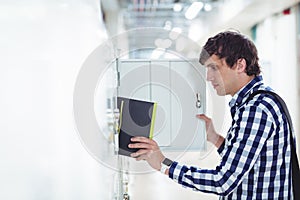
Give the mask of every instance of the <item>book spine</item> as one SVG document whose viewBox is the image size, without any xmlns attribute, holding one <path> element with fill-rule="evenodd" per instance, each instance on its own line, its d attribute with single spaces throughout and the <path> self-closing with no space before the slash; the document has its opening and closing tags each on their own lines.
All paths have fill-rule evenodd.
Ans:
<svg viewBox="0 0 300 200">
<path fill-rule="evenodd" d="M 157 104 L 158 103 L 154 103 L 153 108 L 152 116 L 151 120 L 151 124 L 150 129 L 149 138 L 152 139 L 153 137 L 154 127 L 156 114 Z"/>
</svg>

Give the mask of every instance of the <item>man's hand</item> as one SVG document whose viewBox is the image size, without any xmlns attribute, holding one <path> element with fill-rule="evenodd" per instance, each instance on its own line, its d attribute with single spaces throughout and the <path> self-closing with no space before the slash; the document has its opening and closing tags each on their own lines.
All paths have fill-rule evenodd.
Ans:
<svg viewBox="0 0 300 200">
<path fill-rule="evenodd" d="M 200 114 L 195 116 L 200 119 L 205 121 L 207 137 L 207 140 L 213 144 L 218 148 L 220 147 L 224 140 L 224 137 L 219 134 L 216 132 L 212 122 L 211 118 L 210 118 L 203 114 Z"/>
<path fill-rule="evenodd" d="M 161 168 L 161 164 L 165 157 L 160 150 L 157 144 L 154 140 L 144 137 L 134 137 L 130 140 L 135 143 L 133 143 L 129 144 L 129 148 L 139 148 L 141 149 L 136 152 L 131 154 L 131 158 L 132 157 L 136 158 L 136 160 L 146 160 L 151 167 L 159 171 Z"/>
</svg>

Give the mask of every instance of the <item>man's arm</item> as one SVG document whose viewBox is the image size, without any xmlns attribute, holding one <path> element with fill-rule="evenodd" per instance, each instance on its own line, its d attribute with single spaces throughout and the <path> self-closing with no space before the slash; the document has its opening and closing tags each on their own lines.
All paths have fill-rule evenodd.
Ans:
<svg viewBox="0 0 300 200">
<path fill-rule="evenodd" d="M 256 106 L 248 106 L 240 115 L 240 119 L 250 119 L 248 120 L 238 120 L 231 130 L 232 139 L 226 144 L 226 150 L 219 166 L 214 169 L 200 169 L 196 167 L 188 167 L 184 165 L 179 165 L 176 161 L 171 165 L 168 172 L 169 177 L 178 183 L 186 187 L 192 188 L 196 190 L 223 195 L 227 195 L 238 186 L 252 168 L 261 152 L 270 132 L 274 131 L 273 122 L 270 116 L 269 116 L 260 108 Z M 145 159 L 152 166 L 159 166 L 155 168 L 158 170 L 163 159 L 163 156 L 156 143 L 151 142 L 152 140 L 145 138 L 138 138 L 132 140 L 139 143 L 137 143 L 130 146 L 138 148 L 142 147 L 148 149 L 141 149 L 132 156 L 138 157 L 138 160 Z M 159 159 L 154 159 L 151 154 L 158 155 Z M 256 120 L 252 120 L 251 116 L 255 116 Z M 144 144 L 138 144 L 140 143 L 146 143 Z M 151 162 L 157 162 L 155 164 Z"/>
<path fill-rule="evenodd" d="M 160 150 L 156 142 L 153 140 L 143 137 L 134 137 L 130 140 L 136 144 L 131 144 L 130 143 L 129 148 L 140 148 L 139 152 L 133 153 L 130 155 L 135 158 L 137 159 L 135 160 L 146 160 L 150 166 L 159 171 L 161 168 L 161 163 L 164 159 L 165 157 Z M 203 114 L 198 114 L 200 115 L 196 115 L 196 117 L 204 121 L 206 125 L 207 140 L 213 144 L 218 148 L 218 152 L 222 151 L 223 149 L 224 148 L 220 148 L 224 142 L 225 138 L 216 132 L 213 124 L 212 119 Z M 168 175 L 169 170 L 166 170 L 165 174 Z"/>
<path fill-rule="evenodd" d="M 260 108 L 256 106 L 248 106 L 239 114 L 240 118 L 236 122 L 230 131 L 231 139 L 226 144 L 220 164 L 214 169 L 200 169 L 196 167 L 190 167 L 178 164 L 175 161 L 169 169 L 169 177 L 181 185 L 205 192 L 213 193 L 226 196 L 232 191 L 247 177 L 249 172 L 253 167 L 258 158 L 261 154 L 261 152 L 268 138 L 270 133 L 274 131 L 273 121 L 271 116 L 269 116 Z M 255 120 L 253 120 L 253 116 L 255 116 Z"/>
</svg>

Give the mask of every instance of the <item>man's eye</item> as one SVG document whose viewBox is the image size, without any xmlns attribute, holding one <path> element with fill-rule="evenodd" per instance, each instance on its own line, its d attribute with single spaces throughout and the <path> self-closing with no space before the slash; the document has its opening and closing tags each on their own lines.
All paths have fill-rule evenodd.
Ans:
<svg viewBox="0 0 300 200">
<path fill-rule="evenodd" d="M 217 70 L 217 67 L 215 66 L 211 66 L 211 69 L 215 71 Z"/>
</svg>

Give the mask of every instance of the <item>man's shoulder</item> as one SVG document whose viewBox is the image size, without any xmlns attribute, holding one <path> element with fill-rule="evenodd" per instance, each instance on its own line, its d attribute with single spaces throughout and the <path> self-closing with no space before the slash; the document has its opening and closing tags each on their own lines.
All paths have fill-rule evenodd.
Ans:
<svg viewBox="0 0 300 200">
<path fill-rule="evenodd" d="M 265 89 L 259 89 L 250 93 L 247 100 L 246 101 L 245 106 L 248 107 L 257 107 L 257 109 L 262 110 L 262 112 L 273 115 L 277 115 L 280 114 L 280 104 L 276 98 L 274 94 L 276 92 L 267 88 L 263 88 Z M 261 92 L 256 92 L 259 91 Z"/>
</svg>

